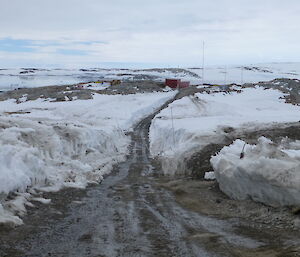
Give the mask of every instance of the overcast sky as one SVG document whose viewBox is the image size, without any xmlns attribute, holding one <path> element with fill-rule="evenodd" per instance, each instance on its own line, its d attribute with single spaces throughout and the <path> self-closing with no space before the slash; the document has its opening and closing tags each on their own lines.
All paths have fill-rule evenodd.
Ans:
<svg viewBox="0 0 300 257">
<path fill-rule="evenodd" d="M 0 67 L 19 67 L 23 66 L 52 67 L 99 67 L 104 66 L 202 66 L 202 42 L 205 41 L 205 64 L 240 64 L 274 62 L 298 62 L 300 55 L 300 0 L 294 0 L 153 0 L 0 0 Z"/>
</svg>

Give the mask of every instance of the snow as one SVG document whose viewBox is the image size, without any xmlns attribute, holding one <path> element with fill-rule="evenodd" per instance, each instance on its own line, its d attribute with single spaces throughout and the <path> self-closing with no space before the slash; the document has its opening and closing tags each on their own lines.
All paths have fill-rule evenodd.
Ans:
<svg viewBox="0 0 300 257">
<path fill-rule="evenodd" d="M 5 200 L 5 196 L 11 192 L 18 192 L 23 195 L 30 191 L 57 191 L 64 187 L 73 187 L 84 188 L 90 183 L 96 183 L 102 180 L 104 174 L 109 173 L 115 163 L 125 160 L 130 140 L 126 135 L 140 119 L 156 110 L 161 104 L 174 96 L 175 92 L 155 93 L 128 95 L 105 95 L 95 94 L 91 100 L 80 100 L 64 102 L 51 102 L 44 99 L 22 102 L 18 104 L 12 99 L 0 103 L 0 222 L 9 222 L 20 224 L 20 220 L 16 215 L 23 216 L 26 212 L 25 205 L 31 200 L 48 203 L 38 197 L 18 196 L 14 202 Z"/>
<path fill-rule="evenodd" d="M 192 85 L 198 85 L 202 84 L 202 68 L 158 69 L 106 69 L 96 68 L 94 69 L 79 70 L 77 69 L 36 69 L 24 74 L 25 69 L 0 69 L 0 90 L 9 90 L 20 87 L 37 87 L 42 86 L 75 84 L 83 82 L 87 82 L 96 81 L 100 79 L 111 79 L 132 80 L 136 78 L 151 78 L 158 81 L 162 81 L 167 78 L 178 78 L 184 80 L 190 81 Z M 204 82 L 212 84 L 246 83 L 272 80 L 276 78 L 286 78 L 297 79 L 300 75 L 300 63 L 267 63 L 263 64 L 238 65 L 224 66 L 206 66 L 205 71 Z"/>
<path fill-rule="evenodd" d="M 103 90 L 109 87 L 110 85 L 109 83 L 105 82 L 101 83 L 87 83 L 83 85 L 83 88 L 87 89 L 96 90 Z"/>
<path fill-rule="evenodd" d="M 15 225 L 19 225 L 23 224 L 23 221 L 17 216 L 12 214 L 12 212 L 10 211 L 5 210 L 1 204 L 0 205 L 0 224 L 6 224 Z"/>
<path fill-rule="evenodd" d="M 300 121 L 300 107 L 285 103 L 281 98 L 285 95 L 280 91 L 271 89 L 265 90 L 259 86 L 255 88 L 240 88 L 241 93 L 237 92 L 225 93 L 221 92 L 199 93 L 195 96 L 185 97 L 174 102 L 156 116 L 151 125 L 150 130 L 150 151 L 153 156 L 161 156 L 163 170 L 165 174 L 173 174 L 186 172 L 185 159 L 190 157 L 193 152 L 199 152 L 205 145 L 216 143 L 222 143 L 226 137 L 225 128 L 229 127 L 244 130 L 254 129 L 260 126 L 275 126 L 281 123 L 296 122 Z"/>
<path fill-rule="evenodd" d="M 240 84 L 249 83 L 256 83 L 260 81 L 269 81 L 278 78 L 285 78 L 298 79 L 300 76 L 300 63 L 263 63 L 259 64 L 240 65 L 220 66 L 208 66 L 205 68 L 204 83 L 217 84 L 221 84 L 219 85 L 234 83 Z M 189 70 L 201 76 L 202 76 L 202 69 L 187 69 Z"/>
<path fill-rule="evenodd" d="M 47 199 L 39 197 L 35 197 L 30 200 L 38 202 L 45 204 L 50 204 L 51 203 L 51 199 Z"/>
<path fill-rule="evenodd" d="M 10 90 L 21 87 L 35 87 L 55 85 L 68 85 L 86 82 L 87 84 L 95 84 L 91 81 L 97 81 L 102 79 L 107 80 L 132 80 L 136 77 L 139 79 L 148 79 L 150 78 L 158 81 L 162 81 L 166 78 L 170 77 L 179 78 L 191 78 L 195 79 L 189 71 L 181 69 L 176 69 L 172 70 L 166 69 L 142 69 L 138 70 L 132 69 L 105 69 L 98 68 L 94 69 L 85 70 L 71 69 L 36 69 L 24 74 L 25 69 L 8 69 L 0 70 L 0 90 Z M 104 89 L 98 83 L 99 90 Z M 199 78 L 195 80 L 199 84 Z M 194 74 L 194 76 L 198 76 Z"/>
<path fill-rule="evenodd" d="M 174 96 L 177 93 L 173 91 L 172 92 L 143 94 L 125 95 L 108 95 L 94 94 L 93 99 L 91 100 L 81 100 L 62 102 L 52 102 L 52 99 L 38 99 L 35 101 L 29 101 L 18 104 L 12 99 L 0 102 L 0 114 L 3 113 L 21 112 L 24 114 L 14 114 L 8 116 L 20 119 L 22 118 L 26 119 L 29 118 L 37 120 L 39 119 L 47 121 L 64 122 L 75 122 L 79 121 L 94 128 L 98 127 L 107 132 L 108 132 L 116 128 L 123 130 L 129 130 L 133 128 L 134 124 L 140 120 L 143 116 L 151 113 L 152 112 L 165 101 Z"/>
<path fill-rule="evenodd" d="M 206 180 L 215 180 L 216 179 L 215 174 L 214 172 L 206 172 L 204 178 Z"/>
<path fill-rule="evenodd" d="M 222 191 L 232 198 L 242 200 L 249 198 L 272 206 L 300 206 L 300 142 L 289 143 L 284 141 L 281 145 L 276 145 L 270 140 L 261 136 L 258 141 L 257 145 L 250 145 L 241 140 L 236 140 L 232 145 L 225 147 L 215 156 L 211 157 L 211 163 L 214 169 L 216 177 Z M 240 159 L 240 155 L 242 148 L 246 143 L 244 158 Z"/>
</svg>

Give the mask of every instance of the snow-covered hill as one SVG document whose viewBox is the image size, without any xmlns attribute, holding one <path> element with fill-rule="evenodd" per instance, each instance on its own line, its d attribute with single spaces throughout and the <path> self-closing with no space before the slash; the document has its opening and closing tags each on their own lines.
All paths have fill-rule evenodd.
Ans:
<svg viewBox="0 0 300 257">
<path fill-rule="evenodd" d="M 33 87 L 53 85 L 62 85 L 93 81 L 101 79 L 139 80 L 151 80 L 162 81 L 166 78 L 179 78 L 190 81 L 193 84 L 197 85 L 202 83 L 202 68 L 193 68 L 139 69 L 103 69 L 99 68 L 85 69 L 45 69 L 21 68 L 19 69 L 0 69 L 0 90 L 7 90 L 22 87 Z M 268 64 L 239 65 L 233 66 L 206 66 L 204 72 L 204 82 L 221 84 L 236 83 L 240 84 L 249 82 L 268 81 L 277 78 L 300 78 L 300 63 L 272 63 Z"/>
<path fill-rule="evenodd" d="M 235 83 L 239 84 L 250 83 L 255 83 L 261 81 L 268 81 L 272 80 L 276 78 L 289 78 L 293 79 L 296 78 L 300 78 L 300 63 L 267 63 L 263 64 L 238 65 L 234 66 L 210 66 L 206 67 L 204 71 L 204 82 L 214 84 L 226 84 Z M 202 70 L 198 69 L 188 69 L 200 75 L 202 75 Z"/>
</svg>

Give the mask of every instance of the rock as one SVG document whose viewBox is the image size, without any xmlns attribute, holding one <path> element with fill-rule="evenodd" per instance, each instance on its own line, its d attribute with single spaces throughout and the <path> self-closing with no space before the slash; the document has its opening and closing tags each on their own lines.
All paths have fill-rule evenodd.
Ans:
<svg viewBox="0 0 300 257">
<path fill-rule="evenodd" d="M 221 199 L 217 199 L 214 201 L 218 204 L 219 204 L 223 201 Z"/>
<path fill-rule="evenodd" d="M 292 212 L 295 216 L 296 215 L 300 214 L 300 206 L 297 206 L 292 208 Z"/>
</svg>

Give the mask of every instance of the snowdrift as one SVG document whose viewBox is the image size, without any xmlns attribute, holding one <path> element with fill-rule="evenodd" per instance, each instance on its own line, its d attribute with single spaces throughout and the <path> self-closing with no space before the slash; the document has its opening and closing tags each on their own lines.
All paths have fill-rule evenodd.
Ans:
<svg viewBox="0 0 300 257">
<path fill-rule="evenodd" d="M 200 151 L 206 146 L 210 144 L 223 144 L 228 134 L 226 129 L 246 131 L 249 130 L 254 130 L 258 127 L 270 127 L 289 122 L 298 122 L 300 118 L 300 107 L 285 103 L 283 98 L 284 94 L 278 90 L 274 90 L 270 89 L 266 90 L 260 87 L 252 88 L 245 88 L 237 87 L 238 91 L 227 93 L 216 91 L 199 93 L 194 96 L 185 97 L 170 104 L 169 107 L 159 113 L 152 122 L 150 129 L 150 151 L 153 157 L 159 158 L 162 163 L 163 172 L 166 174 L 176 174 L 189 173 L 186 166 L 186 161 L 193 154 Z"/>
<path fill-rule="evenodd" d="M 300 205 L 300 141 L 293 142 L 283 141 L 280 145 L 276 146 L 272 141 L 262 136 L 258 141 L 257 145 L 250 145 L 241 140 L 237 140 L 231 145 L 222 149 L 218 155 L 211 157 L 211 163 L 214 169 L 216 178 L 220 185 L 220 189 L 230 197 L 235 199 L 242 200 L 249 198 L 272 206 L 287 206 Z M 245 144 L 245 157 L 240 160 L 240 154 Z"/>
<path fill-rule="evenodd" d="M 101 95 L 95 94 L 92 100 L 81 100 L 66 102 L 53 102 L 40 99 L 16 104 L 14 100 L 8 100 L 0 103 L 0 186 L 0 223 L 22 224 L 22 220 L 18 217 L 26 213 L 26 205 L 32 205 L 29 201 L 38 199 L 45 203 L 50 202 L 39 198 L 39 191 L 57 191 L 65 187 L 85 188 L 89 183 L 96 183 L 102 180 L 103 176 L 111 171 L 113 165 L 124 160 L 128 152 L 130 138 L 126 135 L 141 118 L 150 114 L 166 101 L 174 96 L 174 92 L 167 93 L 156 93 L 129 95 Z M 9 194 L 12 200 L 6 199 Z"/>
<path fill-rule="evenodd" d="M 88 181 L 97 181 L 101 179 L 102 175 L 106 173 L 115 162 L 122 160 L 127 149 L 128 139 L 121 130 L 115 130 L 110 133 L 79 124 L 73 123 L 66 123 L 38 122 L 15 119 L 1 118 L 0 121 L 1 126 L 0 141 L 1 145 L 0 154 L 0 192 L 6 194 L 16 190 L 24 192 L 29 186 L 42 187 L 47 186 L 47 190 L 58 190 L 64 185 L 84 187 Z"/>
<path fill-rule="evenodd" d="M 43 191 L 57 191 L 64 187 L 73 187 L 82 188 L 86 187 L 88 183 L 96 183 L 101 181 L 103 175 L 108 173 L 114 164 L 124 160 L 127 152 L 127 148 L 129 140 L 121 130 L 115 130 L 110 133 L 79 124 L 42 122 L 42 123 L 30 121 L 14 119 L 1 118 L 0 142 L 1 146 L 0 153 L 0 191 L 3 196 L 16 191 L 18 196 L 13 202 L 2 200 L 2 204 L 6 211 L 0 209 L 0 222 L 9 222 L 8 209 L 11 212 L 11 222 L 15 222 L 16 218 L 12 214 L 16 214 L 21 216 L 26 213 L 25 204 L 34 196 L 27 195 L 26 192 Z M 3 221 L 1 216 L 7 216 Z M 20 224 L 19 220 L 16 224 Z"/>
</svg>

